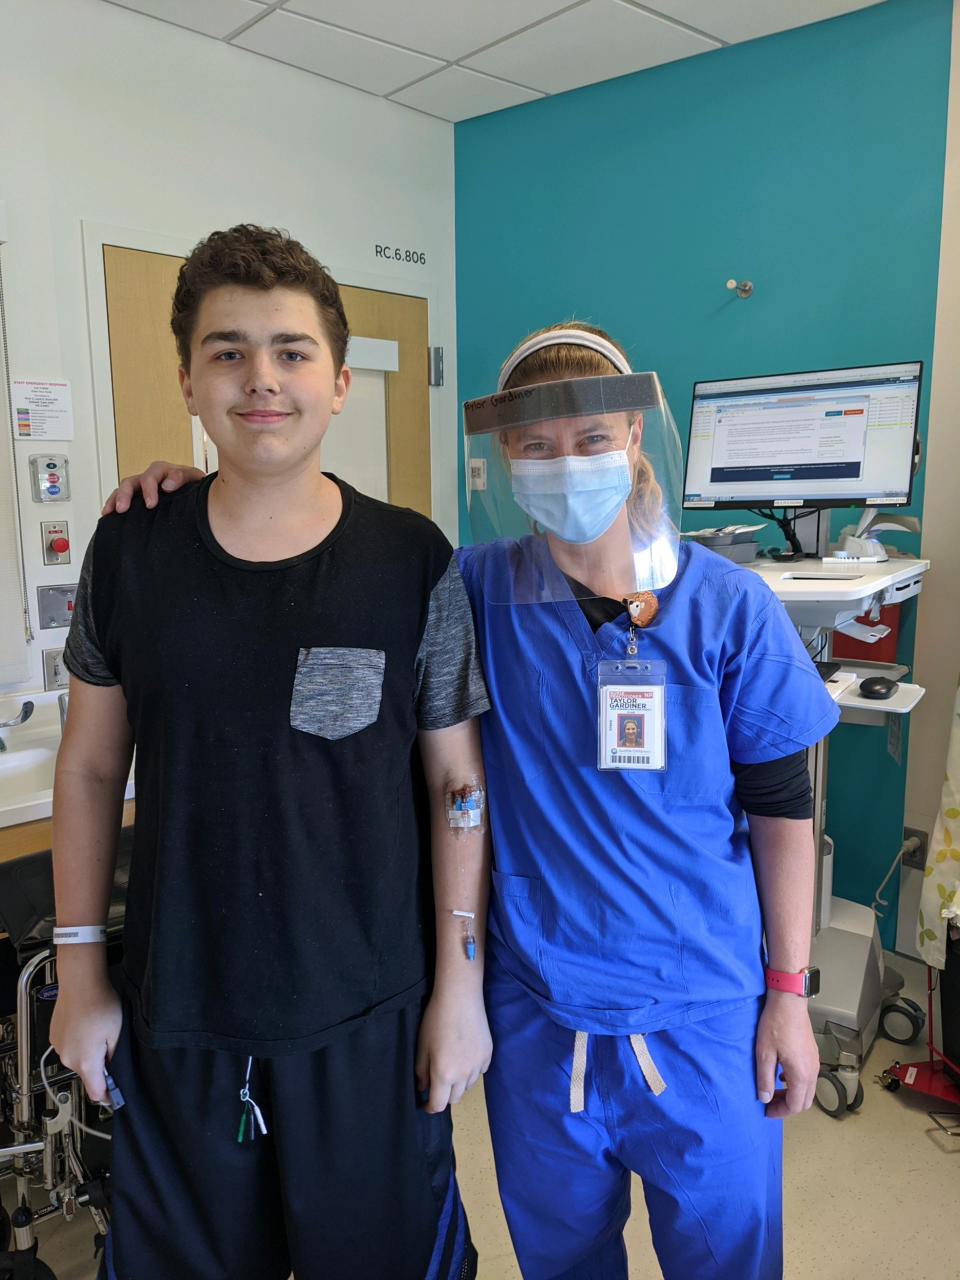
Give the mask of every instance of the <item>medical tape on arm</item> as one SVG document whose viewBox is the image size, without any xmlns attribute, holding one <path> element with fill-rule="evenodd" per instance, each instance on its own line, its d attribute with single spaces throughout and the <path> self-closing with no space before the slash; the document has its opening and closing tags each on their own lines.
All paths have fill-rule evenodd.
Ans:
<svg viewBox="0 0 960 1280">
<path fill-rule="evenodd" d="M 461 892 L 466 896 L 463 838 L 470 833 L 482 833 L 485 829 L 485 790 L 478 777 L 474 776 L 469 781 L 447 791 L 445 799 L 445 808 L 448 826 L 455 836 L 459 847 L 458 867 Z M 465 907 L 451 910 L 451 914 L 461 920 L 464 953 L 468 961 L 474 961 L 476 953 L 476 941 L 473 929 L 474 912 Z"/>
</svg>

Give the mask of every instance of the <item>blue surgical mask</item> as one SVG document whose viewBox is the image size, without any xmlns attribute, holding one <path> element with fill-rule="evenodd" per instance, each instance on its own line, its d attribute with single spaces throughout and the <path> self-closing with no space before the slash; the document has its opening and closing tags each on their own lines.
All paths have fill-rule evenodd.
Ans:
<svg viewBox="0 0 960 1280">
<path fill-rule="evenodd" d="M 583 457 L 566 455 L 549 459 L 510 459 L 513 497 L 530 518 L 565 542 L 582 544 L 594 541 L 610 527 L 631 492 L 632 485 L 630 461 L 625 451 L 612 451 Z"/>
</svg>

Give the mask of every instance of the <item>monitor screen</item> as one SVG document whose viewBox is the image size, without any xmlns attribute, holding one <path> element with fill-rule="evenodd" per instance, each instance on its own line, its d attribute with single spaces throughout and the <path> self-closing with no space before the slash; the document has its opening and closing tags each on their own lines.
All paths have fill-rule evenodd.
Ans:
<svg viewBox="0 0 960 1280">
<path fill-rule="evenodd" d="M 922 361 L 700 382 L 694 384 L 684 487 L 683 508 L 789 508 L 843 506 L 898 506 L 910 502 Z"/>
</svg>

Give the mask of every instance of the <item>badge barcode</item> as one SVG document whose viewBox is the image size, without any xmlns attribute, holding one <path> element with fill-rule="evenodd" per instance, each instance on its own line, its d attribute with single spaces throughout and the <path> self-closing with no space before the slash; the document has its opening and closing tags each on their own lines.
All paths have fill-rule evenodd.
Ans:
<svg viewBox="0 0 960 1280">
<path fill-rule="evenodd" d="M 621 751 L 617 753 L 616 760 L 618 764 L 648 765 L 651 760 L 650 754 L 626 754 Z"/>
</svg>

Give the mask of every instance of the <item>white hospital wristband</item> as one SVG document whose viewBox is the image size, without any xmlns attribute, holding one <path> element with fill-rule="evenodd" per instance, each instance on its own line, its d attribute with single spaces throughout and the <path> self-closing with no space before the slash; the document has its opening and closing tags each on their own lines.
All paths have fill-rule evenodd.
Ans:
<svg viewBox="0 0 960 1280">
<path fill-rule="evenodd" d="M 52 941 L 56 945 L 91 943 L 101 943 L 107 941 L 107 931 L 105 926 L 73 926 L 69 927 L 57 927 L 53 929 Z"/>
</svg>

